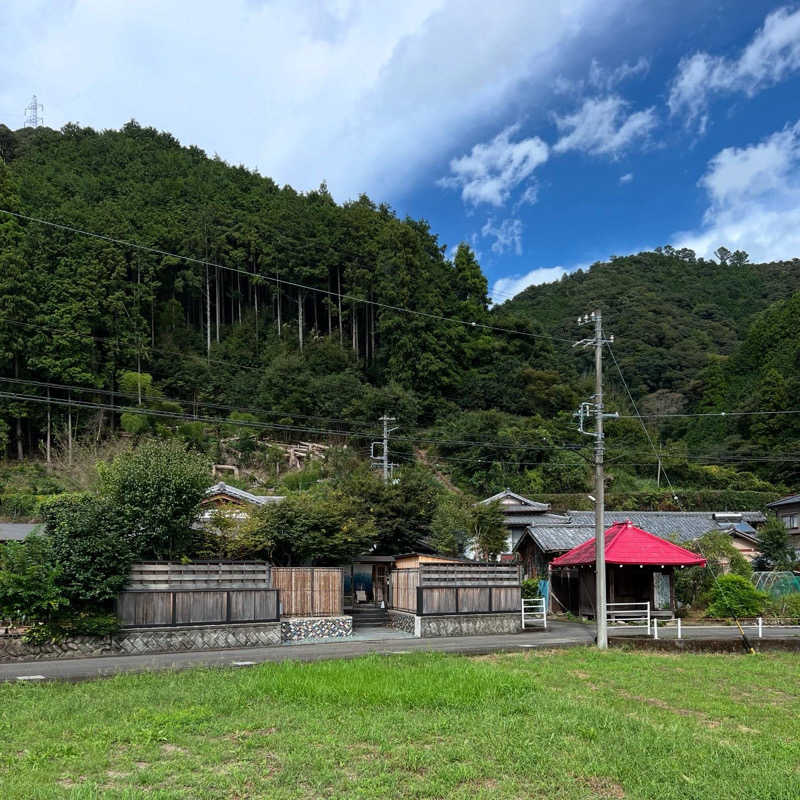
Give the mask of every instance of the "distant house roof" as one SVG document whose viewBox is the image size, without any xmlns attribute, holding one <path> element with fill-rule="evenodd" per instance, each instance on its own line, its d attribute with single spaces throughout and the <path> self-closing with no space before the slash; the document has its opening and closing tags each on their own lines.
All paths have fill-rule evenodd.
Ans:
<svg viewBox="0 0 800 800">
<path fill-rule="evenodd" d="M 605 557 L 607 563 L 617 565 L 705 566 L 707 562 L 703 557 L 636 526 L 630 520 L 613 524 L 605 533 Z M 553 560 L 552 567 L 587 565 L 595 563 L 595 539 L 594 537 Z"/>
<path fill-rule="evenodd" d="M 630 519 L 636 525 L 662 538 L 673 538 L 680 542 L 686 542 L 695 540 L 712 530 L 727 530 L 732 526 L 746 522 L 754 535 L 753 523 L 763 523 L 766 519 L 762 512 L 712 512 L 612 511 L 606 510 L 605 521 L 609 525 Z M 594 526 L 595 516 L 594 511 L 568 511 L 574 523 Z"/>
<path fill-rule="evenodd" d="M 767 508 L 773 508 L 780 507 L 784 505 L 796 504 L 800 504 L 800 494 L 793 494 L 767 504 Z"/>
<path fill-rule="evenodd" d="M 276 496 L 256 495 L 249 492 L 227 484 L 222 481 L 206 489 L 206 502 L 216 496 L 222 496 L 245 503 L 256 505 L 264 505 L 282 501 L 285 496 Z"/>
<path fill-rule="evenodd" d="M 0 541 L 21 541 L 36 528 L 40 525 L 37 523 L 0 523 Z"/>
<path fill-rule="evenodd" d="M 480 501 L 481 504 L 488 504 L 494 502 L 500 502 L 504 513 L 510 511 L 529 512 L 533 510 L 546 511 L 550 510 L 550 504 L 537 502 L 513 492 L 506 488 L 505 490 L 484 500 Z"/>
<path fill-rule="evenodd" d="M 750 523 L 764 522 L 765 518 L 761 512 L 677 512 L 605 511 L 606 523 L 614 524 L 628 520 L 663 539 L 674 539 L 680 542 L 691 542 L 714 529 L 732 533 L 754 542 L 757 538 L 756 532 Z M 594 537 L 595 531 L 595 512 L 571 511 L 556 524 L 534 520 L 514 546 L 515 552 L 527 538 L 532 539 L 544 553 L 564 552 Z"/>
</svg>

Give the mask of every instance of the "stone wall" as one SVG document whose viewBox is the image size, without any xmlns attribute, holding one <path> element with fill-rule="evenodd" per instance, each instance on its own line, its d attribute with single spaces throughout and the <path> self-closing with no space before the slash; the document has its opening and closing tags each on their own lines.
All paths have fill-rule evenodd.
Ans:
<svg viewBox="0 0 800 800">
<path fill-rule="evenodd" d="M 301 641 L 325 638 L 345 638 L 352 635 L 352 616 L 341 616 L 339 617 L 294 617 L 282 618 L 280 625 L 282 641 Z"/>
<path fill-rule="evenodd" d="M 199 650 L 210 650 L 273 646 L 281 644 L 281 628 L 278 622 L 166 628 L 128 629 L 112 635 L 99 637 L 75 636 L 58 643 L 39 645 L 25 644 L 19 636 L 0 636 L 0 662 L 33 661 L 118 655 L 129 655 Z"/>
<path fill-rule="evenodd" d="M 390 609 L 387 611 L 387 625 L 391 628 L 404 631 L 411 634 L 415 634 L 415 615 L 411 613 Z"/>
<path fill-rule="evenodd" d="M 426 615 L 417 617 L 418 630 L 416 635 L 422 638 L 457 636 L 503 634 L 517 633 L 522 630 L 521 623 L 521 614 L 517 612 L 507 613 L 435 615 Z"/>
</svg>

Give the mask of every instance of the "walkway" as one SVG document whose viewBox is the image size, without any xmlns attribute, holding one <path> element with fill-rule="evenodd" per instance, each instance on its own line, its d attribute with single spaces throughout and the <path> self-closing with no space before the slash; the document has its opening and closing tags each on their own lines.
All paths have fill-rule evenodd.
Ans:
<svg viewBox="0 0 800 800">
<path fill-rule="evenodd" d="M 250 666 L 254 664 L 292 660 L 305 661 L 357 657 L 373 653 L 388 655 L 421 651 L 476 655 L 500 652 L 517 652 L 527 649 L 584 645 L 593 643 L 593 629 L 582 624 L 554 622 L 547 631 L 531 630 L 520 634 L 423 639 L 411 638 L 387 638 L 384 631 L 380 631 L 380 638 L 305 644 L 233 650 L 201 651 L 135 656 L 121 656 L 0 664 L 0 682 L 30 679 L 79 681 L 123 673 L 184 669 L 205 666 Z"/>
</svg>

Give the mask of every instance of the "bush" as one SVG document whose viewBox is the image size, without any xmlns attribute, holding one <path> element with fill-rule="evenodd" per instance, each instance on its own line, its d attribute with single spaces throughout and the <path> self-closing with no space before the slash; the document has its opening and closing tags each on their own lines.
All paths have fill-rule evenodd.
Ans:
<svg viewBox="0 0 800 800">
<path fill-rule="evenodd" d="M 535 578 L 530 578 L 523 581 L 521 585 L 521 594 L 523 599 L 529 599 L 538 598 L 541 596 L 539 588 L 539 580 Z"/>
<path fill-rule="evenodd" d="M 119 623 L 115 614 L 83 612 L 67 617 L 60 617 L 48 622 L 38 622 L 30 627 L 28 631 L 23 635 L 23 641 L 30 644 L 41 645 L 50 642 L 59 642 L 70 636 L 107 636 L 119 631 Z"/>
<path fill-rule="evenodd" d="M 31 621 L 50 621 L 60 609 L 68 604 L 59 583 L 60 569 L 55 562 L 50 541 L 45 537 L 32 533 L 22 542 L 10 542 L 0 546 L 0 617 L 15 623 Z"/>
<path fill-rule="evenodd" d="M 176 440 L 166 441 L 149 440 L 143 443 L 134 450 L 118 455 L 111 464 L 98 465 L 101 495 L 111 503 L 124 529 L 136 557 L 174 558 L 187 554 L 192 542 L 191 524 L 195 518 L 209 482 L 209 467 L 204 458 Z"/>
<path fill-rule="evenodd" d="M 739 575 L 729 574 L 718 577 L 709 593 L 708 615 L 715 618 L 732 617 L 754 617 L 762 614 L 769 598 L 767 594 L 756 589 L 750 581 Z"/>
<path fill-rule="evenodd" d="M 768 612 L 777 617 L 790 618 L 800 618 L 800 593 L 794 592 L 773 598 L 769 604 Z"/>
<path fill-rule="evenodd" d="M 134 555 L 130 533 L 116 508 L 110 501 L 88 494 L 71 494 L 59 496 L 41 505 L 47 533 L 50 537 L 53 555 L 60 568 L 59 581 L 64 593 L 74 608 L 102 606 L 115 598 L 127 581 Z"/>
</svg>

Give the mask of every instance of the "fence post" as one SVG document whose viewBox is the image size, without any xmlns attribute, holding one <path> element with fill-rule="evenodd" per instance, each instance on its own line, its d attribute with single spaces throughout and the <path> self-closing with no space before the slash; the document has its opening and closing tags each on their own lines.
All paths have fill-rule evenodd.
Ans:
<svg viewBox="0 0 800 800">
<path fill-rule="evenodd" d="M 679 616 L 677 619 L 677 639 L 681 640 L 681 619 Z"/>
<path fill-rule="evenodd" d="M 547 628 L 547 601 L 543 597 L 542 602 L 543 626 L 546 631 Z"/>
<path fill-rule="evenodd" d="M 759 639 L 763 638 L 763 621 L 762 617 L 758 617 L 757 623 L 758 625 L 758 637 Z"/>
<path fill-rule="evenodd" d="M 423 600 L 423 586 L 419 585 L 417 587 L 417 615 L 419 616 L 423 614 L 424 605 Z"/>
<path fill-rule="evenodd" d="M 648 601 L 646 605 L 647 625 L 647 635 L 650 635 L 651 625 L 650 602 Z"/>
<path fill-rule="evenodd" d="M 521 598 L 521 608 L 522 628 L 524 632 L 525 626 L 525 598 Z"/>
<path fill-rule="evenodd" d="M 657 618 L 653 618 L 653 638 L 658 641 L 658 622 Z"/>
</svg>

